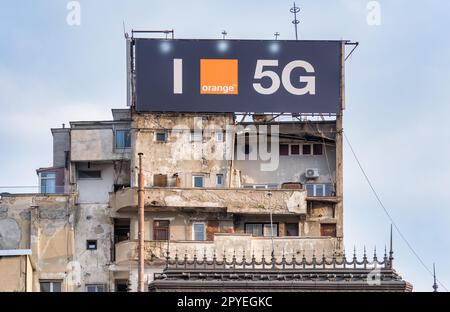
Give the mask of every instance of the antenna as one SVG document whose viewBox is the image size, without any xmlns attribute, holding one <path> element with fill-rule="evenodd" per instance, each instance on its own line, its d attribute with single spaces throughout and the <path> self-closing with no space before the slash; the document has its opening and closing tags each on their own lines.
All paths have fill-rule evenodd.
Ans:
<svg viewBox="0 0 450 312">
<path fill-rule="evenodd" d="M 221 33 L 223 37 L 221 38 L 225 40 L 226 38 L 227 33 L 226 30 L 223 30 Z"/>
<path fill-rule="evenodd" d="M 434 262 L 433 264 L 433 273 L 434 281 L 433 286 L 432 286 L 434 291 L 432 292 L 437 292 L 438 286 L 436 280 L 435 264 Z"/>
<path fill-rule="evenodd" d="M 295 36 L 296 40 L 298 40 L 298 36 L 297 25 L 299 24 L 299 20 L 297 20 L 297 13 L 301 12 L 300 11 L 300 8 L 295 6 L 297 5 L 295 3 L 294 1 L 294 5 L 290 10 L 290 12 L 294 14 L 294 20 L 291 22 L 294 24 L 295 30 Z"/>
<path fill-rule="evenodd" d="M 123 21 L 123 30 L 125 39 L 128 39 L 128 32 L 127 34 L 124 20 Z"/>
<path fill-rule="evenodd" d="M 280 33 L 279 32 L 275 32 L 275 34 L 274 32 L 275 40 L 278 40 L 278 38 L 280 35 Z"/>
</svg>

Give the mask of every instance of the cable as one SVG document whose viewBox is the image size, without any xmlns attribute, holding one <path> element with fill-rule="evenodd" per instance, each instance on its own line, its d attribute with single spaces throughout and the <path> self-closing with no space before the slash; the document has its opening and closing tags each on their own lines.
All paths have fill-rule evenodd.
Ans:
<svg viewBox="0 0 450 312">
<path fill-rule="evenodd" d="M 361 164 L 345 132 L 343 131 L 344 136 L 347 143 L 360 169 L 364 176 L 366 181 L 371 189 L 378 202 L 383 209 L 385 213 L 396 230 L 399 234 L 402 239 L 406 244 L 410 250 L 425 269 L 428 271 L 431 276 L 434 276 L 432 272 L 418 254 L 406 238 L 402 233 L 387 209 L 384 205 L 375 189 L 372 184 Z M 448 292 L 448 290 L 445 286 L 440 280 L 436 279 L 441 286 Z"/>
</svg>

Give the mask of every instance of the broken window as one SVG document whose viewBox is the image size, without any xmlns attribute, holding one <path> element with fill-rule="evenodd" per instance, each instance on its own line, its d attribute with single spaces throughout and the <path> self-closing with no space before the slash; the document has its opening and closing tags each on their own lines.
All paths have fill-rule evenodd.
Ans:
<svg viewBox="0 0 450 312">
<path fill-rule="evenodd" d="M 280 144 L 279 147 L 279 154 L 282 155 L 289 155 L 289 144 Z"/>
<path fill-rule="evenodd" d="M 54 194 L 56 191 L 56 173 L 52 172 L 41 172 L 40 175 L 40 192 L 46 194 Z"/>
<path fill-rule="evenodd" d="M 165 131 L 159 131 L 157 132 L 156 132 L 155 136 L 155 140 L 158 142 L 166 142 L 167 140 L 167 132 Z"/>
<path fill-rule="evenodd" d="M 300 146 L 297 144 L 294 144 L 290 145 L 290 154 L 293 155 L 299 155 L 300 153 Z"/>
<path fill-rule="evenodd" d="M 60 281 L 40 281 L 40 291 L 43 292 L 61 292 L 61 286 L 62 282 Z"/>
<path fill-rule="evenodd" d="M 205 224 L 203 223 L 193 223 L 193 240 L 200 241 L 204 241 L 205 239 Z"/>
<path fill-rule="evenodd" d="M 322 155 L 323 153 L 323 145 L 321 144 L 313 144 L 313 155 Z"/>
<path fill-rule="evenodd" d="M 86 292 L 104 292 L 105 290 L 105 286 L 101 284 L 87 284 L 86 287 Z"/>
<path fill-rule="evenodd" d="M 216 174 L 216 186 L 219 187 L 223 187 L 224 183 L 224 175 L 222 174 Z"/>
<path fill-rule="evenodd" d="M 195 175 L 194 177 L 193 175 L 193 187 L 198 188 L 200 188 L 204 187 L 204 176 L 199 175 Z"/>
<path fill-rule="evenodd" d="M 114 243 L 119 243 L 117 242 L 125 241 L 129 239 L 130 229 L 130 219 L 114 219 Z"/>
<path fill-rule="evenodd" d="M 285 235 L 288 236 L 299 236 L 299 228 L 298 223 L 286 223 L 285 226 Z"/>
<path fill-rule="evenodd" d="M 120 149 L 131 148 L 131 133 L 129 129 L 121 129 L 115 131 L 115 145 L 116 149 Z"/>
<path fill-rule="evenodd" d="M 321 236 L 325 236 L 336 237 L 336 224 L 332 223 L 322 223 L 321 225 L 320 223 L 320 228 Z"/>
<path fill-rule="evenodd" d="M 168 220 L 154 220 L 153 223 L 153 239 L 156 240 L 169 240 L 170 228 L 170 221 Z"/>
<path fill-rule="evenodd" d="M 86 249 L 89 250 L 96 250 L 97 248 L 97 240 L 87 240 L 86 243 Z"/>
<path fill-rule="evenodd" d="M 302 155 L 311 155 L 312 153 L 312 151 L 311 144 L 303 144 L 302 147 Z"/>
<path fill-rule="evenodd" d="M 77 172 L 78 179 L 101 179 L 101 170 L 80 170 L 80 168 Z"/>
</svg>

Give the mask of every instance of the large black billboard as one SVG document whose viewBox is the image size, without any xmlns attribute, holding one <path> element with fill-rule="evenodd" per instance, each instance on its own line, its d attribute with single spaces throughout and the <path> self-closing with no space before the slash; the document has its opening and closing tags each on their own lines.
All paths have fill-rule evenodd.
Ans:
<svg viewBox="0 0 450 312">
<path fill-rule="evenodd" d="M 251 40 L 187 40 L 135 39 L 136 107 L 137 112 L 283 112 L 306 113 L 338 113 L 340 110 L 342 50 L 343 41 L 289 41 L 273 40 L 269 41 Z"/>
</svg>

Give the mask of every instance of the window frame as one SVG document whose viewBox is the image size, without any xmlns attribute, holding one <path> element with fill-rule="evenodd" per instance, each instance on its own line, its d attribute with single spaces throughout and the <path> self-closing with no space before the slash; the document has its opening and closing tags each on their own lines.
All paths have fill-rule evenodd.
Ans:
<svg viewBox="0 0 450 312">
<path fill-rule="evenodd" d="M 152 222 L 153 228 L 152 230 L 153 240 L 158 241 L 169 241 L 170 239 L 170 220 L 164 219 L 153 219 L 153 224 Z M 165 230 L 167 234 L 166 239 L 159 239 L 159 236 L 157 239 L 156 231 L 162 231 Z M 167 227 L 164 227 L 160 226 L 156 227 L 155 224 L 157 222 L 162 222 L 160 221 L 167 222 Z"/>
<path fill-rule="evenodd" d="M 39 280 L 39 291 L 42 292 L 42 284 L 45 283 L 49 283 L 50 287 L 49 288 L 49 292 L 62 292 L 62 280 Z M 59 291 L 54 291 L 54 284 L 55 284 L 58 283 L 59 285 Z"/>
<path fill-rule="evenodd" d="M 246 229 L 247 227 L 247 225 L 262 225 L 262 236 L 255 236 L 255 237 L 271 237 L 271 233 L 267 233 L 269 234 L 266 236 L 265 233 L 265 225 L 269 225 L 269 227 L 271 223 L 269 222 L 245 222 L 244 225 L 244 233 L 247 234 L 251 234 L 253 237 L 253 233 L 247 233 Z M 279 232 L 279 222 L 272 222 L 273 226 L 276 226 L 276 231 L 274 231 L 274 237 L 280 237 Z"/>
<path fill-rule="evenodd" d="M 206 222 L 193 222 L 192 225 L 192 240 L 195 241 L 206 241 Z M 195 225 L 202 225 L 203 227 L 203 240 L 197 240 L 195 234 L 196 236 Z"/>
<path fill-rule="evenodd" d="M 223 131 L 215 131 L 215 141 L 218 142 L 224 142 L 224 135 Z M 220 134 L 220 139 L 218 138 L 219 136 Z"/>
<path fill-rule="evenodd" d="M 191 131 L 190 134 L 190 142 L 193 143 L 203 143 L 203 132 L 195 131 Z"/>
<path fill-rule="evenodd" d="M 95 287 L 95 291 L 93 292 L 106 292 L 106 288 L 105 284 L 85 284 L 85 292 L 91 292 L 89 291 L 88 291 L 88 287 Z M 99 287 L 103 288 L 102 289 L 102 291 L 98 291 Z"/>
<path fill-rule="evenodd" d="M 192 175 L 192 188 L 204 188 L 205 186 L 205 177 L 204 175 L 196 174 L 194 175 Z M 202 185 L 201 187 L 195 186 L 195 178 L 198 178 L 196 177 L 201 177 L 202 179 Z"/>
<path fill-rule="evenodd" d="M 216 175 L 216 187 L 224 187 L 225 181 L 225 179 L 224 181 L 225 177 L 223 173 L 219 173 L 217 174 Z M 221 183 L 218 182 L 218 178 L 221 177 L 222 181 L 221 179 Z"/>
<path fill-rule="evenodd" d="M 158 143 L 166 143 L 168 140 L 168 131 L 166 130 L 157 130 L 159 131 L 155 131 L 154 137 L 154 141 Z M 160 134 L 164 134 L 164 141 L 158 140 L 158 135 Z"/>
<path fill-rule="evenodd" d="M 77 180 L 102 180 L 102 170 L 83 169 L 77 168 L 76 174 L 77 176 Z M 100 173 L 99 177 L 91 177 L 93 178 L 87 177 L 81 177 L 80 179 L 79 173 L 80 171 L 89 172 L 100 172 Z"/>
<path fill-rule="evenodd" d="M 98 248 L 98 240 L 94 239 L 87 239 L 86 242 L 86 250 L 97 250 Z M 90 245 L 92 245 L 95 244 L 95 248 L 91 248 Z"/>
<path fill-rule="evenodd" d="M 114 146 L 116 150 L 124 150 L 131 149 L 131 129 L 124 128 L 114 129 Z M 118 143 L 117 140 L 118 136 L 117 133 L 119 132 L 126 132 L 128 133 L 129 141 L 129 146 L 126 146 L 120 147 L 116 144 Z M 126 135 L 125 138 L 124 143 L 126 143 Z"/>
<path fill-rule="evenodd" d="M 39 175 L 39 189 L 40 193 L 45 194 L 55 194 L 57 186 L 56 185 L 56 172 L 54 171 L 49 171 L 47 172 L 40 172 Z M 48 187 L 47 182 L 48 181 L 50 180 L 54 180 L 53 189 L 54 187 L 53 192 L 47 191 Z M 48 174 L 52 174 L 53 176 L 52 178 L 48 177 L 47 176 L 43 177 L 43 174 L 47 175 Z M 43 181 L 45 181 L 45 192 L 43 192 Z"/>
</svg>

